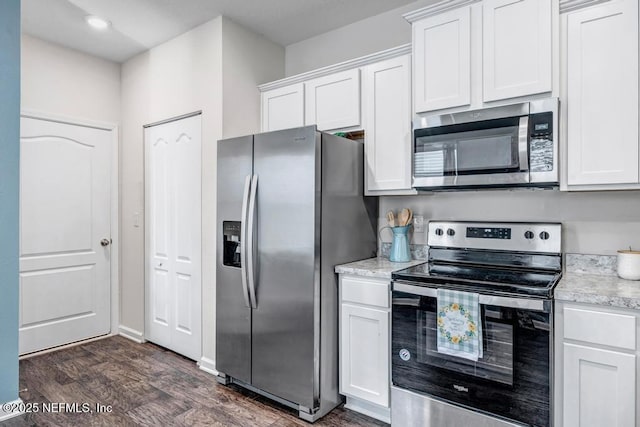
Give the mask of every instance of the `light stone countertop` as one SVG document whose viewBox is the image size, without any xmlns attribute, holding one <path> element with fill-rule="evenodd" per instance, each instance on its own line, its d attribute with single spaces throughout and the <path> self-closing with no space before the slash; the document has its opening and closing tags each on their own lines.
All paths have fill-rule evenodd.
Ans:
<svg viewBox="0 0 640 427">
<path fill-rule="evenodd" d="M 554 291 L 554 298 L 558 300 L 634 309 L 640 310 L 640 281 L 632 281 L 619 278 L 615 272 L 615 256 L 602 256 L 571 254 L 567 254 L 565 262 L 566 271 Z"/>
<path fill-rule="evenodd" d="M 349 274 L 368 277 L 391 279 L 392 272 L 420 264 L 425 263 L 427 260 L 414 260 L 407 262 L 392 262 L 387 258 L 381 257 L 377 257 L 335 266 L 335 273 L 345 274 Z"/>
<path fill-rule="evenodd" d="M 633 281 L 621 279 L 615 275 L 603 275 L 583 273 L 567 272 L 563 276 L 560 282 L 555 289 L 554 295 L 556 300 L 568 301 L 634 309 L 640 310 L 640 281 Z"/>
<path fill-rule="evenodd" d="M 619 278 L 615 272 L 615 257 L 572 254 L 567 254 L 565 265 L 566 269 L 561 280 L 555 289 L 554 296 L 556 300 L 626 308 L 640 310 L 640 281 L 632 281 Z M 377 257 L 335 266 L 336 273 L 378 278 L 391 279 L 392 272 L 423 263 L 427 260 L 414 260 L 404 263 L 390 262 L 386 257 Z"/>
</svg>

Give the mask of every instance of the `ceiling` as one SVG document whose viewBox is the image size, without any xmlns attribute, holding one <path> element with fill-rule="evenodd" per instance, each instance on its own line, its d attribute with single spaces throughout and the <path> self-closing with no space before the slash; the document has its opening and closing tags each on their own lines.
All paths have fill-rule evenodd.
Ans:
<svg viewBox="0 0 640 427">
<path fill-rule="evenodd" d="M 410 3 L 415 0 L 22 0 L 22 31 L 33 36 L 113 61 L 122 62 L 139 53 L 147 50 L 218 16 L 223 15 L 276 43 L 285 46 Z M 112 26 L 109 30 L 100 32 L 92 29 L 85 23 L 84 17 L 91 14 L 111 20 Z"/>
</svg>

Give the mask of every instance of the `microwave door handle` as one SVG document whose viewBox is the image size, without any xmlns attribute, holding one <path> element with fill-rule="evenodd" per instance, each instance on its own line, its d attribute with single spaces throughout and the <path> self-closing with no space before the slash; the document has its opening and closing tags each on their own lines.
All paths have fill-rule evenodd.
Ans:
<svg viewBox="0 0 640 427">
<path fill-rule="evenodd" d="M 520 171 L 524 172 L 529 171 L 528 139 L 529 133 L 529 116 L 522 116 L 520 119 L 518 133 L 518 143 L 519 161 Z"/>
</svg>

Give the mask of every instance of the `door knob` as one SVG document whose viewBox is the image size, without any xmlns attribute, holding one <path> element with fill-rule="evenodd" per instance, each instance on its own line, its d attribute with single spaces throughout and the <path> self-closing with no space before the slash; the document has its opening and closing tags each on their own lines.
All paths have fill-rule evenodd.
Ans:
<svg viewBox="0 0 640 427">
<path fill-rule="evenodd" d="M 108 239 L 102 239 L 100 242 L 101 246 L 105 247 L 109 245 L 110 244 L 110 240 Z"/>
</svg>

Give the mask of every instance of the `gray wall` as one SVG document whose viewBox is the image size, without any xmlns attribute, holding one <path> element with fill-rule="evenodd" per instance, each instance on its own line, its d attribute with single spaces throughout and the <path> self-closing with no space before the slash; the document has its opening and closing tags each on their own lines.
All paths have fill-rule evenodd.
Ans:
<svg viewBox="0 0 640 427">
<path fill-rule="evenodd" d="M 0 186 L 0 370 L 0 403 L 9 402 L 18 399 L 18 309 L 19 305 L 18 290 L 18 217 L 19 167 L 19 122 L 20 100 L 20 0 L 2 0 L 0 4 Z"/>
<path fill-rule="evenodd" d="M 529 221 L 559 222 L 563 223 L 563 252 L 613 255 L 618 250 L 631 246 L 635 249 L 640 249 L 640 191 L 574 192 L 562 192 L 554 190 L 485 190 L 435 193 L 426 195 L 395 197 L 381 197 L 380 202 L 380 214 L 381 218 L 389 209 L 397 210 L 403 207 L 409 207 L 417 214 L 424 215 L 425 221 L 432 220 Z M 413 243 L 425 244 L 425 233 L 413 233 Z M 382 233 L 383 241 L 391 241 L 386 231 Z M 383 220 L 379 220 L 381 225 L 385 225 Z"/>
<path fill-rule="evenodd" d="M 640 249 L 640 191 L 585 192 L 575 193 L 524 190 L 510 191 L 485 191 L 454 192 L 402 197 L 381 197 L 380 202 L 380 226 L 387 224 L 382 217 L 390 209 L 410 207 L 418 214 L 424 215 L 425 219 L 499 221 L 547 221 L 562 222 L 564 227 L 564 251 L 597 254 L 614 254 L 617 249 L 632 247 Z M 286 72 L 288 76 L 351 59 L 406 43 L 411 42 L 411 26 L 402 18 L 402 14 L 437 2 L 437 0 L 419 0 L 408 5 L 346 26 L 291 45 L 286 47 Z M 415 233 L 412 242 L 419 244 L 425 243 L 425 235 Z M 389 231 L 383 231 L 382 235 L 383 241 L 390 241 Z"/>
<path fill-rule="evenodd" d="M 407 5 L 351 24 L 323 34 L 286 46 L 285 76 L 290 76 L 348 60 L 411 42 L 411 25 L 401 16 L 405 13 L 436 3 L 441 0 L 418 0 Z"/>
</svg>

